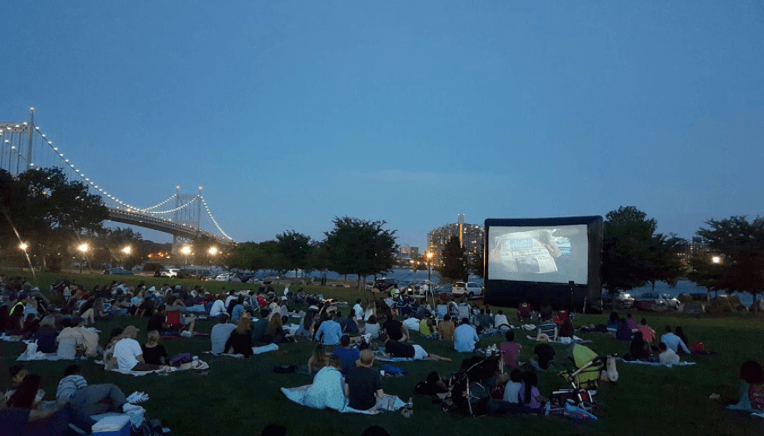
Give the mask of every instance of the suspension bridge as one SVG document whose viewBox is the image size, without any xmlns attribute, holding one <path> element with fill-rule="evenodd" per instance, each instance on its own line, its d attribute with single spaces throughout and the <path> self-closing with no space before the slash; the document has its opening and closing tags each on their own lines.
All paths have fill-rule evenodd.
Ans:
<svg viewBox="0 0 764 436">
<path fill-rule="evenodd" d="M 109 210 L 109 220 L 115 222 L 141 227 L 173 235 L 173 246 L 177 247 L 186 241 L 205 237 L 223 245 L 231 245 L 236 242 L 220 227 L 203 196 L 201 186 L 196 194 L 182 194 L 178 185 L 175 193 L 163 201 L 148 207 L 141 207 L 127 203 L 84 174 L 84 170 L 77 166 L 66 157 L 63 152 L 34 121 L 34 108 L 30 108 L 30 121 L 16 122 L 0 122 L 0 167 L 15 176 L 25 171 L 43 168 L 57 167 L 62 169 L 69 180 L 77 180 L 85 184 L 91 193 L 99 195 Z"/>
</svg>

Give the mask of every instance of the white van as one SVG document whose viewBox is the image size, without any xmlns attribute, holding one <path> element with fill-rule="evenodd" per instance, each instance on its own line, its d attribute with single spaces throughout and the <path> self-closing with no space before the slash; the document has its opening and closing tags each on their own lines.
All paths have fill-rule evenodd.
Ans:
<svg viewBox="0 0 764 436">
<path fill-rule="evenodd" d="M 452 295 L 466 295 L 470 298 L 477 296 L 482 296 L 483 290 L 482 286 L 480 284 L 473 282 L 456 282 L 452 287 Z"/>
</svg>

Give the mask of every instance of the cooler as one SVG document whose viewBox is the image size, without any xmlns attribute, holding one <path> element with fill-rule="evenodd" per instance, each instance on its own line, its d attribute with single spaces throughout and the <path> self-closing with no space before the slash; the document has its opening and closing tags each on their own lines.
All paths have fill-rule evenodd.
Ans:
<svg viewBox="0 0 764 436">
<path fill-rule="evenodd" d="M 105 436 L 130 436 L 130 431 L 131 425 L 129 415 L 118 415 L 114 416 L 109 416 L 101 419 L 91 427 L 92 435 Z"/>
</svg>

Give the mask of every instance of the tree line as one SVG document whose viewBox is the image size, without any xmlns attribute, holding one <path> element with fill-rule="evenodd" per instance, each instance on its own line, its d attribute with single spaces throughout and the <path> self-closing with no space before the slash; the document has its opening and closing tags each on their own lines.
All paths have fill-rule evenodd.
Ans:
<svg viewBox="0 0 764 436">
<path fill-rule="evenodd" d="M 764 293 L 764 219 L 735 216 L 720 220 L 710 220 L 696 232 L 707 249 L 686 256 L 687 241 L 674 235 L 657 233 L 657 221 L 631 205 L 607 212 L 604 223 L 602 286 L 611 293 L 661 282 L 674 286 L 683 277 L 710 291 Z M 59 271 L 65 258 L 77 255 L 76 246 L 82 240 L 95 241 L 92 255 L 94 259 L 109 263 L 116 261 L 129 265 L 144 261 L 147 250 L 154 248 L 137 233 L 129 229 L 106 229 L 102 223 L 108 219 L 108 210 L 100 196 L 90 194 L 86 185 L 77 181 L 69 181 L 59 168 L 29 170 L 16 176 L 0 169 L 0 259 L 20 259 L 22 255 L 19 245 L 23 242 L 36 265 L 50 271 Z M 197 241 L 193 262 L 202 263 L 222 261 L 228 267 L 254 270 L 269 269 L 280 271 L 299 270 L 307 271 L 328 270 L 347 275 L 357 275 L 360 288 L 363 277 L 384 273 L 394 268 L 397 249 L 396 230 L 385 229 L 386 222 L 336 216 L 331 229 L 320 242 L 293 230 L 277 235 L 273 241 L 239 243 L 221 259 L 212 258 L 203 247 L 206 241 Z M 484 276 L 484 252 L 480 250 L 468 256 L 454 236 L 438 256 L 437 269 L 442 277 L 453 280 L 465 280 L 470 272 Z M 120 253 L 120 246 L 135 245 L 136 252 Z"/>
</svg>

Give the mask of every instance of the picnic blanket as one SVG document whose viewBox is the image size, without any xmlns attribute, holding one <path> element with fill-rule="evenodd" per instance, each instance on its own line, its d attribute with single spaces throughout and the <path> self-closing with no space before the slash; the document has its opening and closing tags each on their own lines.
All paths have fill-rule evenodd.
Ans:
<svg viewBox="0 0 764 436">
<path fill-rule="evenodd" d="M 564 337 L 559 337 L 555 340 L 549 339 L 549 343 L 564 344 L 568 345 L 572 343 L 591 343 L 591 340 L 585 340 L 581 338 L 574 335 L 572 338 Z M 536 337 L 528 335 L 527 336 L 528 340 L 537 341 Z"/>
<path fill-rule="evenodd" d="M 24 336 L 6 336 L 5 333 L 1 333 L 3 334 L 0 334 L 0 340 L 7 342 L 21 342 L 23 337 Z"/>
<path fill-rule="evenodd" d="M 209 369 L 209 365 L 205 362 L 201 360 L 194 360 L 189 367 L 185 368 L 168 366 L 162 368 L 158 370 L 145 371 L 141 371 L 123 370 L 116 368 L 106 370 L 116 372 L 127 375 L 138 376 L 143 376 L 154 373 L 161 374 L 168 374 L 174 372 L 188 370 L 202 370 Z"/>
<path fill-rule="evenodd" d="M 385 394 L 380 408 L 372 411 L 368 410 L 360 410 L 354 409 L 346 405 L 338 411 L 341 413 L 352 413 L 372 415 L 384 412 L 394 412 L 400 409 L 406 405 L 401 399 L 396 396 Z M 303 386 L 292 388 L 281 388 L 282 393 L 290 400 L 298 404 L 309 407 L 311 407 L 304 402 L 305 394 L 312 385 Z"/>
<path fill-rule="evenodd" d="M 681 361 L 678 363 L 673 365 L 667 364 L 662 364 L 658 362 L 650 362 L 638 360 L 628 360 L 618 359 L 625 363 L 637 364 L 653 366 L 666 367 L 670 368 L 673 366 L 687 366 L 696 365 L 696 362 Z"/>
<path fill-rule="evenodd" d="M 392 357 L 388 354 L 381 350 L 374 351 L 375 360 L 385 362 L 411 362 L 416 360 L 414 358 Z"/>
<path fill-rule="evenodd" d="M 46 360 L 50 361 L 67 360 L 85 360 L 88 358 L 84 356 L 79 357 L 66 355 L 60 355 L 57 353 L 44 353 L 37 350 L 37 345 L 35 341 L 24 341 L 28 348 L 15 360 L 18 361 L 37 361 Z"/>
<path fill-rule="evenodd" d="M 211 334 L 195 332 L 191 333 L 185 332 L 175 332 L 165 331 L 161 333 L 161 339 L 174 339 L 192 337 L 209 337 Z"/>
<path fill-rule="evenodd" d="M 269 344 L 264 346 L 258 347 L 253 347 L 253 353 L 256 355 L 278 350 L 279 348 L 277 344 Z M 244 354 L 228 354 L 224 353 L 220 354 L 217 354 L 210 352 L 207 353 L 217 356 L 226 356 L 238 358 L 244 358 Z"/>
</svg>

